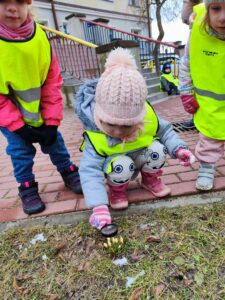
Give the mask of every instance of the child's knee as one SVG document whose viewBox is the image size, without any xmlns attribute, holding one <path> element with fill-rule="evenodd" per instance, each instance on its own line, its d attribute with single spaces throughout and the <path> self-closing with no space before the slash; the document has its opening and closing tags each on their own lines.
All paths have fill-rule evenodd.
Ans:
<svg viewBox="0 0 225 300">
<path fill-rule="evenodd" d="M 133 161 L 129 156 L 121 155 L 123 156 L 119 156 L 115 159 L 109 163 L 108 171 L 107 174 L 107 178 L 112 185 L 120 185 L 125 183 L 129 181 L 132 177 L 135 171 L 135 166 Z M 109 169 L 110 167 L 110 171 Z"/>
<path fill-rule="evenodd" d="M 139 169 L 140 169 L 146 172 L 153 171 L 155 171 L 163 167 L 164 164 L 166 159 L 167 149 L 164 145 L 162 145 L 159 141 L 155 140 L 153 143 L 140 154 L 135 161 L 136 166 L 139 165 Z"/>
</svg>

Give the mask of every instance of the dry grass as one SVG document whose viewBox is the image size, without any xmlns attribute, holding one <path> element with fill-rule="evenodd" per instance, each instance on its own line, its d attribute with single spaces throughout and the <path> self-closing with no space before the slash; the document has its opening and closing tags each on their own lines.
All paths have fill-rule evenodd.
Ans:
<svg viewBox="0 0 225 300">
<path fill-rule="evenodd" d="M 201 207 L 188 207 L 169 210 L 165 209 L 155 210 L 152 214 L 117 218 L 116 221 L 120 229 L 119 235 L 123 236 L 124 244 L 113 254 L 103 246 L 105 239 L 87 224 L 82 223 L 76 226 L 45 226 L 26 229 L 11 229 L 3 233 L 0 237 L 0 299 L 9 300 L 15 299 L 19 300 L 26 299 L 32 300 L 83 299 L 117 300 L 122 299 L 183 299 L 225 299 L 225 205 L 218 204 Z M 47 240 L 38 242 L 34 245 L 30 243 L 37 233 L 42 233 Z M 113 259 L 127 257 L 128 265 L 118 266 L 113 263 Z M 127 277 L 133 277 L 134 281 L 130 287 L 126 287 Z"/>
</svg>

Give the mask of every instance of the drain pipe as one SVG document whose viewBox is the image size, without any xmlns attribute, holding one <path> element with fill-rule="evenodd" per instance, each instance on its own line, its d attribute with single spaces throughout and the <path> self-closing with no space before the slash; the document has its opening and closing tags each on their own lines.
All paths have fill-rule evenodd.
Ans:
<svg viewBox="0 0 225 300">
<path fill-rule="evenodd" d="M 54 23 L 56 30 L 60 31 L 59 30 L 59 27 L 57 19 L 55 7 L 54 2 L 54 0 L 50 0 L 52 11 L 53 15 Z"/>
</svg>

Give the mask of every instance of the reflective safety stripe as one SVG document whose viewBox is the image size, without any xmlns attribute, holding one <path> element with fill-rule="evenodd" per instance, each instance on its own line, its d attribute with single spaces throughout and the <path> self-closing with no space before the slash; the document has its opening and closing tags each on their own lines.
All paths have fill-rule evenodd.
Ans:
<svg viewBox="0 0 225 300">
<path fill-rule="evenodd" d="M 38 122 L 40 118 L 40 113 L 38 112 L 36 113 L 27 111 L 19 102 L 17 103 L 19 108 L 20 108 L 21 114 L 22 112 L 23 117 L 29 120 L 34 122 Z"/>
<path fill-rule="evenodd" d="M 225 94 L 217 94 L 210 91 L 200 89 L 196 88 L 194 88 L 195 92 L 199 95 L 209 97 L 214 99 L 215 100 L 221 101 L 225 101 Z"/>
<path fill-rule="evenodd" d="M 41 93 L 41 88 L 37 87 L 39 88 L 33 88 L 25 91 L 21 91 L 15 90 L 16 95 L 25 102 L 30 103 L 34 101 L 38 101 L 36 100 L 40 99 Z"/>
</svg>

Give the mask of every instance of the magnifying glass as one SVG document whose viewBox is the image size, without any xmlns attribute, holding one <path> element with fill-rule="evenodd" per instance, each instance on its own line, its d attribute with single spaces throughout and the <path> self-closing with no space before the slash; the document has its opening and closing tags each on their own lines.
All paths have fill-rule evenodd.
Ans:
<svg viewBox="0 0 225 300">
<path fill-rule="evenodd" d="M 115 236 L 118 232 L 118 226 L 116 224 L 112 223 L 113 224 L 107 224 L 102 227 L 100 231 L 101 233 L 104 237 L 111 237 Z"/>
</svg>

